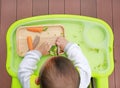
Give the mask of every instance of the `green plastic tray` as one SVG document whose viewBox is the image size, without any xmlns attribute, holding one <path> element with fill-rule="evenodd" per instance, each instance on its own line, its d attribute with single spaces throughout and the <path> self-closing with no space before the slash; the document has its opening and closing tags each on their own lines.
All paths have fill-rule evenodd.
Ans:
<svg viewBox="0 0 120 88">
<path fill-rule="evenodd" d="M 112 72 L 114 68 L 113 55 L 113 35 L 112 30 L 109 25 L 105 22 L 99 19 L 89 17 L 73 15 L 47 15 L 43 16 L 39 16 L 27 18 L 20 20 L 19 20 L 12 24 L 8 30 L 7 35 L 7 39 L 6 37 L 7 43 L 7 57 L 6 68 L 9 74 L 12 78 L 12 88 L 21 88 L 21 86 L 19 82 L 17 77 L 18 67 L 22 59 L 22 57 L 18 56 L 16 52 L 16 29 L 21 26 L 38 25 L 55 24 L 59 24 L 63 25 L 66 39 L 72 42 L 74 42 L 76 43 L 82 48 L 83 52 L 87 58 L 91 67 L 92 71 L 92 76 L 95 80 L 96 86 L 96 88 L 108 88 L 108 77 Z M 44 56 L 38 64 L 38 69 L 40 69 L 40 68 L 44 62 L 49 56 Z M 35 73 L 37 75 L 39 71 L 40 70 L 36 70 Z"/>
</svg>

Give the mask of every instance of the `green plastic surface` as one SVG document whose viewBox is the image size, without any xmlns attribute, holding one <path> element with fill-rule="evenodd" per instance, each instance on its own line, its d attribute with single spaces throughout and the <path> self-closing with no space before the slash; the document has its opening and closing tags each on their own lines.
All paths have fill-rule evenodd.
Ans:
<svg viewBox="0 0 120 88">
<path fill-rule="evenodd" d="M 87 58 L 91 67 L 92 73 L 92 78 L 93 76 L 96 80 L 97 78 L 96 84 L 97 88 L 108 88 L 108 86 L 104 87 L 101 85 L 101 81 L 99 83 L 99 78 L 100 80 L 103 78 L 103 82 L 104 86 L 106 81 L 106 85 L 108 85 L 108 77 L 112 72 L 114 68 L 113 55 L 113 35 L 112 30 L 107 23 L 99 19 L 89 17 L 73 15 L 46 15 L 44 16 L 40 16 L 32 17 L 24 19 L 17 21 L 11 25 L 9 29 L 8 28 L 7 36 L 6 41 L 7 39 L 7 58 L 6 67 L 8 72 L 11 77 L 12 75 L 12 88 L 15 88 L 15 85 L 17 85 L 17 88 L 21 88 L 21 86 L 17 78 L 18 67 L 23 57 L 18 56 L 16 52 L 16 29 L 21 26 L 38 25 L 55 24 L 59 24 L 63 25 L 65 33 L 65 38 L 70 41 L 73 42 L 77 43 L 81 48 L 83 52 Z M 38 68 L 35 72 L 36 76 L 39 72 L 39 70 L 44 62 L 51 56 L 43 56 L 41 60 L 38 64 Z"/>
</svg>

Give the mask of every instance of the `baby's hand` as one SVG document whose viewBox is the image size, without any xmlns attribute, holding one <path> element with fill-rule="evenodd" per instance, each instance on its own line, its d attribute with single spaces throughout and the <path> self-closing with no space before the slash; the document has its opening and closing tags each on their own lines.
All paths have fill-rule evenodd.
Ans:
<svg viewBox="0 0 120 88">
<path fill-rule="evenodd" d="M 48 42 L 45 42 L 43 43 L 38 47 L 35 49 L 42 53 L 42 55 L 46 55 L 50 53 L 48 52 L 50 49 L 52 45 Z"/>
<path fill-rule="evenodd" d="M 58 37 L 56 41 L 56 45 L 59 47 L 60 47 L 61 50 L 65 50 L 64 49 L 68 42 L 64 37 Z"/>
</svg>

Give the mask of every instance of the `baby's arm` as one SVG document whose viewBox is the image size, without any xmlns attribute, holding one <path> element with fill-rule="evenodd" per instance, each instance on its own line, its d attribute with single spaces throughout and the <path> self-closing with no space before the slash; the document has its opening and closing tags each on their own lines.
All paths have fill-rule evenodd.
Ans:
<svg viewBox="0 0 120 88">
<path fill-rule="evenodd" d="M 18 75 L 18 77 L 23 87 L 24 88 L 30 88 L 30 83 L 29 85 L 30 81 L 30 76 L 33 74 L 34 70 L 38 67 L 36 66 L 37 62 L 41 59 L 39 58 L 43 55 L 39 52 L 40 51 L 35 50 L 31 51 L 27 52 L 27 53 L 24 58 L 21 62 L 19 66 Z"/>
<path fill-rule="evenodd" d="M 50 48 L 50 45 L 47 43 L 48 44 L 44 43 L 39 47 L 35 49 L 37 50 L 33 50 L 28 52 L 27 53 L 21 62 L 19 66 L 18 75 L 18 77 L 21 83 L 23 88 L 30 88 L 30 76 L 35 72 L 33 71 L 38 68 L 37 67 L 36 65 L 38 61 L 39 61 L 41 56 L 44 55 L 46 55 L 48 52 Z"/>
<path fill-rule="evenodd" d="M 67 54 L 69 59 L 72 61 L 73 61 L 74 64 L 78 69 L 80 73 L 81 82 L 80 83 L 80 88 L 87 88 L 90 82 L 91 74 L 91 72 L 90 67 L 86 58 L 82 52 L 80 48 L 77 44 L 68 43 L 65 48 L 64 50 Z"/>
<path fill-rule="evenodd" d="M 67 53 L 68 57 L 68 59 L 70 59 L 78 69 L 80 73 L 80 77 L 81 79 L 79 88 L 87 88 L 90 82 L 91 74 L 91 72 L 90 67 L 86 58 L 82 52 L 79 46 L 76 44 L 71 43 L 66 40 L 62 37 L 59 37 L 56 42 L 56 44 L 60 47 Z"/>
</svg>

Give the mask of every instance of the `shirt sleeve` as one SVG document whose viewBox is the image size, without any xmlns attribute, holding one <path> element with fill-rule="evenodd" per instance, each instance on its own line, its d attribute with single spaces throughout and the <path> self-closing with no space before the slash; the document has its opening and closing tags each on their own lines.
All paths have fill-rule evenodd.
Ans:
<svg viewBox="0 0 120 88">
<path fill-rule="evenodd" d="M 80 81 L 79 88 L 87 88 L 90 82 L 91 76 L 91 70 L 88 62 L 86 58 L 82 52 L 80 48 L 77 44 L 69 43 L 65 46 L 64 52 L 65 51 L 67 53 L 68 57 L 73 63 L 75 66 L 76 67 L 78 68 L 80 76 Z"/>
<path fill-rule="evenodd" d="M 33 74 L 34 70 L 38 67 L 36 66 L 37 62 L 41 59 L 40 58 L 42 55 L 39 51 L 35 50 L 34 50 L 27 52 L 27 53 L 21 62 L 19 66 L 18 75 L 18 77 L 21 83 L 23 88 L 30 88 L 30 76 Z"/>
</svg>

